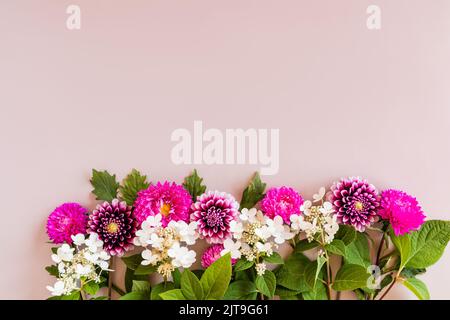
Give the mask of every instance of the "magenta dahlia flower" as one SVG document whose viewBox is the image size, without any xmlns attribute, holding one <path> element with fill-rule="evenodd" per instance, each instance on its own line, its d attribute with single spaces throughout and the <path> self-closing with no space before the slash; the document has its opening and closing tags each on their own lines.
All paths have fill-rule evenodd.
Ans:
<svg viewBox="0 0 450 320">
<path fill-rule="evenodd" d="M 132 207 L 127 205 L 124 201 L 120 202 L 116 198 L 110 203 L 106 202 L 99 204 L 89 217 L 89 232 L 94 232 L 98 234 L 99 239 L 103 241 L 103 249 L 111 255 L 115 255 L 122 256 L 125 252 L 133 249 L 133 242 L 137 228 L 137 223 L 132 212 Z"/>
<path fill-rule="evenodd" d="M 331 188 L 331 193 L 330 200 L 336 212 L 338 222 L 349 225 L 351 225 L 357 230 L 362 232 L 375 221 L 377 214 L 377 209 L 379 206 L 379 199 L 378 192 L 375 187 L 359 177 L 349 177 L 351 178 L 342 179 L 338 182 L 334 183 Z"/>
<path fill-rule="evenodd" d="M 281 216 L 286 224 L 290 224 L 290 216 L 296 214 L 300 214 L 300 207 L 304 201 L 300 194 L 293 189 L 292 188 L 283 186 L 283 187 L 269 189 L 260 204 L 262 212 L 267 216 L 272 219 L 277 215 Z"/>
<path fill-rule="evenodd" d="M 411 231 L 419 229 L 425 220 L 425 216 L 416 198 L 409 195 L 402 191 L 389 189 L 382 192 L 381 195 L 381 207 L 379 211 L 379 214 L 381 218 L 389 221 L 393 229 L 396 236 L 403 235 Z"/>
<path fill-rule="evenodd" d="M 165 181 L 162 185 L 159 181 L 156 185 L 150 185 L 147 189 L 140 191 L 134 205 L 135 209 L 134 214 L 139 224 L 140 224 L 149 216 L 154 216 L 161 213 L 162 219 L 162 223 L 164 227 L 172 220 L 189 222 L 189 212 L 192 201 L 191 197 L 184 187 L 173 182 L 171 183 Z"/>
<path fill-rule="evenodd" d="M 54 244 L 59 244 L 65 242 L 72 245 L 71 235 L 81 234 L 85 234 L 87 229 L 88 216 L 87 215 L 88 210 L 77 203 L 64 203 L 53 211 L 49 216 L 47 222 L 47 234 Z"/>
<path fill-rule="evenodd" d="M 191 206 L 191 221 L 198 221 L 198 231 L 200 238 L 205 239 L 209 243 L 222 243 L 227 238 L 231 236 L 230 227 L 230 222 L 237 219 L 239 206 L 238 202 L 229 194 L 216 191 L 209 191 L 198 197 L 196 202 Z"/>
<path fill-rule="evenodd" d="M 214 244 L 207 248 L 203 254 L 201 259 L 201 263 L 202 267 L 206 269 L 208 267 L 217 260 L 221 257 L 221 252 L 224 248 L 223 244 Z M 232 265 L 234 265 L 237 261 L 237 259 L 232 259 Z"/>
</svg>

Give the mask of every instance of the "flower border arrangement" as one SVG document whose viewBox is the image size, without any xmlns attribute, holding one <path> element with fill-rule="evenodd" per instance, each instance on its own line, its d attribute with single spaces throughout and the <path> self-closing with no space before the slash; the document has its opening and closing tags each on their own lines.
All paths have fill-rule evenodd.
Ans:
<svg viewBox="0 0 450 320">
<path fill-rule="evenodd" d="M 65 203 L 57 207 L 48 217 L 47 232 L 51 242 L 58 246 L 52 248 L 51 260 L 55 263 L 45 269 L 57 279 L 53 285 L 47 287 L 53 300 L 78 300 L 111 299 L 113 290 L 124 300 L 199 300 L 210 299 L 245 300 L 283 299 L 296 300 L 322 300 L 339 299 L 342 291 L 352 292 L 360 300 L 382 300 L 395 284 L 401 284 L 412 291 L 419 299 L 429 299 L 430 295 L 424 282 L 418 277 L 440 259 L 450 238 L 450 221 L 427 220 L 417 200 L 403 191 L 390 189 L 379 192 L 375 186 L 358 177 L 345 178 L 333 183 L 328 191 L 323 187 L 307 201 L 295 189 L 285 186 L 267 189 L 257 172 L 243 193 L 240 203 L 229 193 L 208 190 L 195 170 L 180 184 L 173 182 L 148 183 L 146 176 L 134 169 L 120 184 L 109 172 L 93 170 L 91 181 L 98 204 L 92 212 L 77 203 Z M 123 289 L 111 280 L 117 263 L 120 258 L 126 266 Z M 210 246 L 199 255 L 191 248 L 199 241 L 207 242 Z M 288 256 L 283 258 L 278 252 L 282 246 L 291 248 Z M 201 270 L 189 270 L 197 260 L 201 262 Z M 149 281 L 152 274 L 159 275 L 160 281 Z"/>
</svg>

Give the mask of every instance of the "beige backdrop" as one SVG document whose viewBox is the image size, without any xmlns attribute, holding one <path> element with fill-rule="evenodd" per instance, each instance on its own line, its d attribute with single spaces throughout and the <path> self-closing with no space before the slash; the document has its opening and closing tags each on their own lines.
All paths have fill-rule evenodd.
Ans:
<svg viewBox="0 0 450 320">
<path fill-rule="evenodd" d="M 76 201 L 90 208 L 95 207 L 88 180 L 91 168 L 107 169 L 123 177 L 133 166 L 148 173 L 152 180 L 173 179 L 179 182 L 194 166 L 172 164 L 170 134 L 177 128 L 192 128 L 194 120 L 202 120 L 206 128 L 280 128 L 280 169 L 278 175 L 263 178 L 271 186 L 285 184 L 295 187 L 307 198 L 318 188 L 342 176 L 362 175 L 381 188 L 397 187 L 417 196 L 429 218 L 448 219 L 450 210 L 449 192 L 450 76 L 450 0 L 341 0 L 284 0 L 170 1 L 57 0 L 1 0 L 0 5 L 0 175 L 1 179 L 0 298 L 44 298 L 48 296 L 45 286 L 52 281 L 43 268 L 50 263 L 45 227 L 46 217 L 61 202 Z M 238 196 L 257 166 L 249 165 L 197 166 L 210 188 L 228 191 Z M 433 298 L 448 298 L 450 250 L 424 277 Z M 82 9 L 82 28 L 77 31 L 66 30 L 66 6 L 77 3 Z M 366 29 L 366 7 L 376 3 L 382 10 L 382 28 L 378 32 Z M 397 286 L 390 298 L 414 298 L 407 290 Z"/>
</svg>

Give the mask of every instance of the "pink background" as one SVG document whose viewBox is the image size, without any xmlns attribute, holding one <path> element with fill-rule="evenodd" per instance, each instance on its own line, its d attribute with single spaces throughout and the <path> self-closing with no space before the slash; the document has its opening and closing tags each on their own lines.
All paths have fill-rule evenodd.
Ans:
<svg viewBox="0 0 450 320">
<path fill-rule="evenodd" d="M 91 168 L 108 169 L 122 177 L 133 167 L 148 173 L 152 180 L 169 179 L 180 181 L 194 167 L 172 165 L 170 134 L 176 128 L 192 128 L 194 120 L 202 120 L 206 128 L 280 128 L 280 169 L 278 175 L 263 178 L 271 186 L 285 184 L 295 187 L 307 198 L 318 188 L 342 176 L 362 175 L 380 188 L 393 187 L 402 188 L 418 197 L 429 218 L 447 219 L 450 211 L 449 191 L 450 77 L 450 0 L 349 0 L 269 1 L 261 0 L 181 1 L 43 0 L 39 1 L 3 0 L 0 4 L 0 175 L 1 179 L 0 298 L 47 298 L 46 285 L 53 281 L 43 269 L 50 261 L 45 228 L 46 217 L 53 208 L 64 201 L 77 201 L 92 209 L 95 203 L 88 180 Z M 257 166 L 248 165 L 223 166 L 196 166 L 210 188 L 228 191 L 238 196 Z M 428 284 L 432 298 L 448 298 L 450 253 L 449 249 L 422 279 Z M 80 31 L 70 31 L 65 28 L 66 6 L 77 3 L 82 9 L 82 27 Z M 366 27 L 366 7 L 375 3 L 382 8 L 382 30 L 370 32 Z M 397 286 L 390 298 L 414 298 L 405 288 Z"/>
</svg>

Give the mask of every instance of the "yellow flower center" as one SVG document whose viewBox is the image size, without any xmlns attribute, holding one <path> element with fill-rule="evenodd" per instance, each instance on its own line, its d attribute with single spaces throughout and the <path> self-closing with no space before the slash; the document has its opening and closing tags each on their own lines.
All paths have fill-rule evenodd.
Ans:
<svg viewBox="0 0 450 320">
<path fill-rule="evenodd" d="M 113 222 L 109 223 L 106 229 L 107 229 L 108 233 L 115 233 L 117 232 L 119 228 L 117 224 Z"/>
<path fill-rule="evenodd" d="M 160 208 L 160 214 L 165 217 L 167 217 L 170 213 L 171 208 L 170 204 L 166 203 L 164 203 Z"/>
<path fill-rule="evenodd" d="M 355 202 L 354 206 L 357 211 L 360 211 L 364 209 L 364 206 L 362 202 L 358 201 L 356 202 Z"/>
</svg>

